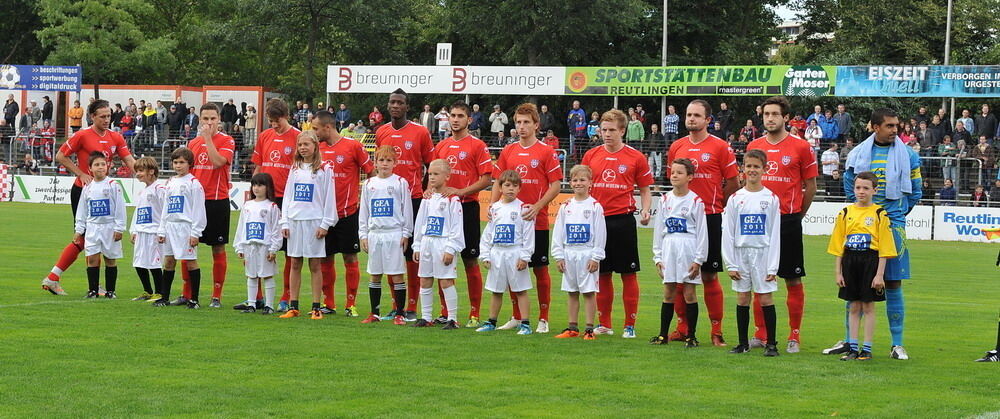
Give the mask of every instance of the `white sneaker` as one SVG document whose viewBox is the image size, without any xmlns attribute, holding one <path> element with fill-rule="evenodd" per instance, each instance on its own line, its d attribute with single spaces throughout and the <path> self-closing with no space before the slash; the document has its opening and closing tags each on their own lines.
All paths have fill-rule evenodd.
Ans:
<svg viewBox="0 0 1000 419">
<path fill-rule="evenodd" d="M 46 290 L 55 295 L 64 295 L 62 296 L 68 295 L 63 289 L 58 281 L 52 281 L 47 278 L 42 279 L 42 289 Z"/>
<path fill-rule="evenodd" d="M 622 338 L 625 338 L 629 339 L 636 338 L 636 333 L 633 326 L 626 326 L 622 334 Z"/>
<path fill-rule="evenodd" d="M 789 353 L 799 353 L 800 351 L 799 342 L 798 342 L 794 340 L 790 340 L 787 345 L 786 352 Z"/>
<path fill-rule="evenodd" d="M 535 333 L 549 333 L 549 326 L 547 320 L 541 319 L 540 319 L 536 328 Z"/>
<path fill-rule="evenodd" d="M 890 353 L 890 358 L 894 359 L 903 360 L 908 360 L 909 358 L 907 353 L 904 347 L 900 345 L 901 346 L 893 346 Z"/>
<path fill-rule="evenodd" d="M 765 347 L 765 343 L 757 337 L 754 337 L 750 339 L 749 344 L 749 348 L 753 349 L 754 348 L 763 348 Z"/>
<path fill-rule="evenodd" d="M 594 329 L 594 333 L 597 335 L 613 335 L 614 333 L 613 329 L 604 327 L 605 326 L 599 326 Z"/>
<path fill-rule="evenodd" d="M 496 328 L 499 330 L 511 330 L 515 329 L 520 325 L 520 321 L 512 317 L 508 322 Z"/>
<path fill-rule="evenodd" d="M 842 352 L 843 347 L 844 349 L 845 341 L 839 339 L 834 345 L 829 348 L 822 350 L 822 353 L 826 355 L 843 353 Z"/>
</svg>

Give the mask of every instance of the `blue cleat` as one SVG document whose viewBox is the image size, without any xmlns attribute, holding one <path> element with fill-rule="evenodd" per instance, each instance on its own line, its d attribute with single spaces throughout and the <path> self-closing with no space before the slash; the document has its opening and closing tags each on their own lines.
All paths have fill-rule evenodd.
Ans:
<svg viewBox="0 0 1000 419">
<path fill-rule="evenodd" d="M 279 303 L 278 312 L 287 312 L 289 308 L 289 306 L 288 302 L 284 301 L 280 301 Z"/>
<path fill-rule="evenodd" d="M 521 323 L 518 327 L 518 331 L 517 334 L 520 335 L 528 335 L 532 334 L 532 329 L 531 331 L 530 325 Z"/>
<path fill-rule="evenodd" d="M 496 330 L 497 328 L 495 324 L 488 322 L 487 322 L 483 324 L 483 325 L 476 329 L 476 332 L 491 332 Z"/>
</svg>

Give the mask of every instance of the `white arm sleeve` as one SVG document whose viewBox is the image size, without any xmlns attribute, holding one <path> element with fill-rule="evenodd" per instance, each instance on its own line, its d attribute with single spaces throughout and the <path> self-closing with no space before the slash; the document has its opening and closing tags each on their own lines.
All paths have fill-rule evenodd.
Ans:
<svg viewBox="0 0 1000 419">
<path fill-rule="evenodd" d="M 358 211 L 359 229 L 358 234 L 359 240 L 368 238 L 368 223 L 370 215 L 369 207 L 370 203 L 370 199 L 367 186 L 370 180 L 366 180 L 361 189 L 359 212 Z"/>
<path fill-rule="evenodd" d="M 695 260 L 693 261 L 699 264 L 704 264 L 707 257 L 708 245 L 708 238 L 706 222 L 706 217 L 704 203 L 698 200 L 692 209 L 692 215 L 695 217 L 697 225 L 696 230 L 697 243 L 694 255 Z"/>
<path fill-rule="evenodd" d="M 246 243 L 245 239 L 246 235 L 245 229 L 247 213 L 245 207 L 240 213 L 234 238 L 233 239 L 233 246 L 234 250 L 238 253 L 244 253 L 244 246 Z"/>
<path fill-rule="evenodd" d="M 320 203 L 322 207 L 323 217 L 319 228 L 328 229 L 336 225 L 338 221 L 338 217 L 336 207 L 335 188 L 335 184 L 332 180 L 332 173 L 329 168 L 325 167 L 317 171 L 317 188 L 323 193 L 318 197 L 323 200 Z"/>
<path fill-rule="evenodd" d="M 75 217 L 75 232 L 78 234 L 84 234 L 86 230 L 86 221 L 88 209 L 88 200 L 89 192 L 92 182 L 84 187 L 81 193 L 79 203 Z"/>
<path fill-rule="evenodd" d="M 780 221 L 779 202 L 776 196 L 772 196 L 767 215 L 771 221 L 769 226 L 770 242 L 768 252 L 768 267 L 767 271 L 768 275 L 776 275 L 779 267 L 780 255 Z"/>
<path fill-rule="evenodd" d="M 480 260 L 488 263 L 493 242 L 495 230 L 495 219 L 490 218 L 481 236 L 481 239 L 479 244 L 480 248 L 480 254 L 479 258 Z M 492 208 L 488 209 L 492 211 Z"/>
<path fill-rule="evenodd" d="M 124 232 L 126 223 L 127 214 L 127 210 L 122 189 L 120 185 L 116 183 L 112 183 L 113 191 L 113 195 L 111 200 L 115 217 L 115 232 Z"/>
<path fill-rule="evenodd" d="M 565 259 L 564 245 L 565 239 L 565 211 L 566 205 L 560 205 L 557 214 L 556 220 L 553 226 L 551 248 L 552 258 L 557 261 Z"/>
<path fill-rule="evenodd" d="M 535 234 L 534 227 L 535 223 L 534 220 L 526 220 L 520 219 L 520 227 L 523 233 L 521 250 L 520 253 L 520 260 L 527 262 L 530 262 L 535 248 Z"/>
<path fill-rule="evenodd" d="M 414 222 L 413 211 L 415 210 L 412 206 L 412 199 L 408 196 L 409 184 L 405 179 L 400 178 L 401 184 L 399 194 L 399 198 L 402 204 L 403 222 L 403 237 L 412 237 L 414 230 Z"/>
<path fill-rule="evenodd" d="M 463 223 L 463 212 L 461 204 L 457 197 L 451 197 L 449 200 L 449 211 L 452 219 L 448 226 L 448 245 L 446 245 L 446 252 L 457 255 L 465 246 Z"/>
<path fill-rule="evenodd" d="M 658 203 L 655 205 L 656 209 L 656 213 L 653 220 L 654 225 L 654 229 L 652 243 L 652 251 L 654 264 L 663 262 L 662 257 L 662 238 L 664 226 L 664 220 L 663 218 L 666 214 L 663 203 L 665 198 L 661 196 Z"/>
<path fill-rule="evenodd" d="M 207 224 L 207 217 L 205 207 L 205 193 L 202 185 L 196 179 L 192 182 L 192 186 L 189 190 L 191 206 L 192 222 L 192 237 L 200 238 Z"/>
<path fill-rule="evenodd" d="M 733 201 L 733 195 L 729 199 L 722 216 L 722 247 L 721 247 L 723 259 L 728 271 L 739 271 L 739 266 L 738 259 L 736 255 L 736 243 L 738 211 Z"/>
<path fill-rule="evenodd" d="M 595 203 L 593 227 L 593 247 L 591 259 L 598 262 L 604 260 L 606 256 L 606 250 L 605 252 L 607 233 L 603 208 L 600 203 Z"/>
<path fill-rule="evenodd" d="M 413 252 L 420 252 L 420 247 L 427 220 L 426 209 L 428 200 L 423 200 L 418 210 L 418 214 L 416 218 L 412 243 L 411 247 Z"/>
</svg>

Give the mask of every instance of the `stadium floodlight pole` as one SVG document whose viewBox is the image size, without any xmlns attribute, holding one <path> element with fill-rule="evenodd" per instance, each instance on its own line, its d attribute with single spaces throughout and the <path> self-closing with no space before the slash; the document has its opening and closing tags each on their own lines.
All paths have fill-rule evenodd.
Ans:
<svg viewBox="0 0 1000 419">
<path fill-rule="evenodd" d="M 948 0 L 946 26 L 946 30 L 944 58 L 944 65 L 950 65 L 951 33 L 953 10 L 953 0 Z M 954 126 L 955 118 L 955 100 L 953 96 L 950 101 L 949 117 L 951 121 L 951 125 Z M 943 99 L 942 104 L 942 108 L 945 107 L 945 102 Z"/>
</svg>

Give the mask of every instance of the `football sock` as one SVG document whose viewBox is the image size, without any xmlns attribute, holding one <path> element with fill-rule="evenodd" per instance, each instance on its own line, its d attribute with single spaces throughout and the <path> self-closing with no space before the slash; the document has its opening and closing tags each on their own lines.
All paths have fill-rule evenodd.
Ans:
<svg viewBox="0 0 1000 419">
<path fill-rule="evenodd" d="M 750 307 L 737 305 L 736 308 L 736 316 L 738 331 L 739 345 L 749 346 L 748 334 L 749 322 L 749 315 Z"/>
<path fill-rule="evenodd" d="M 1000 352 L 1000 322 L 998 322 L 997 342 L 996 345 L 995 350 L 999 352 Z"/>
<path fill-rule="evenodd" d="M 468 288 L 467 292 L 470 300 L 470 317 L 479 317 L 483 290 L 483 281 L 481 271 L 478 263 L 475 263 L 470 266 L 464 266 L 467 279 Z"/>
<path fill-rule="evenodd" d="M 322 287 L 324 296 L 323 297 L 323 301 L 327 308 L 334 309 L 336 308 L 334 293 L 336 278 L 336 273 L 333 260 L 324 260 L 321 263 L 321 270 L 323 277 L 323 283 Z"/>
<path fill-rule="evenodd" d="M 519 322 L 524 325 L 529 325 L 530 327 L 530 320 L 528 319 L 524 319 Z"/>
<path fill-rule="evenodd" d="M 457 291 L 455 286 L 451 286 L 442 290 L 448 309 L 447 316 L 448 320 L 454 321 L 457 319 L 458 309 L 458 296 Z"/>
<path fill-rule="evenodd" d="M 662 302 L 661 305 L 661 319 L 660 331 L 659 336 L 666 338 L 669 334 L 669 330 L 672 319 L 674 312 L 674 302 Z"/>
<path fill-rule="evenodd" d="M 355 262 L 345 263 L 345 280 L 347 291 L 345 306 L 348 307 L 356 307 L 356 298 L 359 288 L 360 278 L 359 261 L 353 261 Z"/>
<path fill-rule="evenodd" d="M 188 263 L 184 260 L 180 260 L 180 268 L 182 280 L 182 295 L 184 298 L 191 299 L 190 278 L 190 274 L 188 268 Z"/>
<path fill-rule="evenodd" d="M 149 270 L 143 268 L 135 267 L 135 270 L 140 280 L 142 286 L 145 293 L 149 294 L 153 294 L 152 288 L 150 282 L 149 274 Z"/>
<path fill-rule="evenodd" d="M 852 351 L 856 352 L 859 350 L 858 343 L 856 340 L 848 340 L 847 342 L 851 350 Z"/>
<path fill-rule="evenodd" d="M 844 342 L 850 342 L 850 328 L 849 324 L 850 308 L 850 300 L 845 303 L 845 335 Z"/>
<path fill-rule="evenodd" d="M 404 310 L 402 308 L 406 306 L 407 292 L 407 288 L 406 283 L 397 283 L 393 285 L 393 294 L 396 310 L 396 315 L 402 315 Z"/>
<path fill-rule="evenodd" d="M 371 307 L 371 313 L 375 315 L 380 315 L 381 288 L 381 283 L 373 282 L 368 283 L 369 291 L 369 296 Z"/>
<path fill-rule="evenodd" d="M 776 310 L 774 305 L 770 305 L 762 307 L 768 335 L 767 343 L 771 345 L 776 345 Z"/>
<path fill-rule="evenodd" d="M 433 302 L 433 288 L 421 288 L 419 289 L 420 297 L 421 309 L 421 313 L 422 319 L 428 322 L 432 320 Z"/>
<path fill-rule="evenodd" d="M 786 304 L 788 311 L 790 332 L 788 340 L 793 341 L 800 342 L 800 330 L 804 309 L 805 296 L 804 293 L 804 284 L 800 282 L 799 284 L 787 286 L 787 297 Z"/>
<path fill-rule="evenodd" d="M 116 287 L 118 270 L 117 266 L 105 266 L 105 277 L 106 287 L 107 291 L 112 292 L 116 291 Z"/>
<path fill-rule="evenodd" d="M 438 288 L 438 295 L 441 305 L 439 317 L 448 317 L 448 304 L 444 292 L 439 283 Z"/>
<path fill-rule="evenodd" d="M 514 292 L 509 290 L 509 294 L 512 302 L 512 318 L 519 320 L 520 315 L 520 311 L 516 296 Z"/>
<path fill-rule="evenodd" d="M 497 319 L 491 318 L 487 320 L 487 323 L 492 324 L 490 325 L 496 326 L 497 322 Z"/>
<path fill-rule="evenodd" d="M 86 271 L 88 280 L 88 287 L 89 291 L 97 292 L 99 287 L 99 277 L 100 267 L 87 267 Z"/>
<path fill-rule="evenodd" d="M 573 331 L 579 331 L 577 322 L 570 322 L 568 325 L 568 329 L 572 330 Z"/>
<path fill-rule="evenodd" d="M 168 270 L 164 269 L 162 279 L 162 285 L 159 291 L 163 300 L 169 300 L 172 284 L 174 278 L 175 270 Z"/>
<path fill-rule="evenodd" d="M 227 254 L 224 252 L 212 253 L 213 261 L 212 275 L 213 279 L 213 288 L 212 297 L 217 299 L 221 298 L 224 283 L 226 278 L 227 266 Z"/>
<path fill-rule="evenodd" d="M 274 300 L 276 292 L 276 280 L 272 277 L 263 280 L 264 284 L 265 306 L 273 309 L 274 305 Z"/>
<path fill-rule="evenodd" d="M 639 295 L 639 286 L 635 273 L 626 273 L 621 275 L 623 286 L 623 303 L 625 311 L 625 320 L 624 325 L 627 327 L 635 325 L 637 314 Z"/>
<path fill-rule="evenodd" d="M 290 285 L 289 281 L 291 269 L 291 258 L 286 254 L 285 258 L 285 262 L 283 272 L 283 290 L 280 301 L 288 301 L 290 297 Z"/>
<path fill-rule="evenodd" d="M 861 350 L 864 351 L 871 352 L 872 350 L 872 343 L 870 342 L 864 342 Z"/>
<path fill-rule="evenodd" d="M 416 310 L 418 296 L 421 289 L 418 273 L 418 263 L 414 262 L 411 260 L 406 262 L 406 268 L 407 272 L 406 276 L 407 292 L 407 301 L 405 311 L 415 312 Z"/>
<path fill-rule="evenodd" d="M 533 270 L 536 280 L 539 305 L 539 319 L 543 320 L 547 320 L 549 316 L 549 311 L 551 300 L 551 278 L 549 273 L 548 266 L 541 266 L 533 268 Z"/>
<path fill-rule="evenodd" d="M 297 300 L 291 300 L 289 304 L 289 310 L 299 310 L 299 301 Z"/>
<path fill-rule="evenodd" d="M 163 272 L 161 268 L 150 269 L 152 275 L 153 287 L 155 293 L 161 294 L 163 278 Z"/>
<path fill-rule="evenodd" d="M 724 296 L 720 280 L 717 279 L 704 282 L 704 291 L 705 303 L 711 323 L 711 333 L 714 335 L 722 335 L 722 322 L 724 315 Z"/>
<path fill-rule="evenodd" d="M 257 278 L 253 278 L 247 277 L 247 300 L 251 302 L 250 305 L 254 301 L 256 296 L 260 290 L 259 289 L 259 283 Z"/>
<path fill-rule="evenodd" d="M 688 322 L 688 332 L 687 336 L 690 338 L 695 338 L 699 312 L 699 306 L 697 302 L 693 303 L 686 303 L 686 314 Z"/>
<path fill-rule="evenodd" d="M 191 296 L 190 299 L 196 301 L 199 299 L 200 289 L 201 273 L 200 269 L 194 269 L 189 271 L 190 281 L 189 280 Z"/>
<path fill-rule="evenodd" d="M 754 318 L 755 332 L 754 337 L 764 342 L 768 340 L 766 329 L 766 325 L 764 321 L 764 315 L 759 300 L 759 294 L 754 294 L 752 305 L 754 312 L 753 320 Z"/>
<path fill-rule="evenodd" d="M 597 294 L 597 305 L 599 316 L 599 323 L 606 328 L 612 328 L 612 318 L 611 314 L 614 298 L 614 286 L 611 273 L 599 273 L 599 288 Z"/>
<path fill-rule="evenodd" d="M 892 345 L 897 346 L 903 345 L 904 315 L 904 302 L 902 288 L 891 289 L 885 288 L 886 305 L 886 309 L 891 337 Z"/>
<path fill-rule="evenodd" d="M 61 274 L 73 264 L 83 250 L 82 239 L 81 239 L 79 244 L 75 242 L 69 243 L 62 251 L 55 265 L 47 276 L 48 279 L 54 281 L 59 281 Z"/>
<path fill-rule="evenodd" d="M 684 284 L 676 284 L 674 304 L 675 311 L 675 315 L 677 318 L 677 326 L 676 331 L 685 337 L 688 335 L 688 322 L 686 316 L 686 302 L 683 296 Z"/>
<path fill-rule="evenodd" d="M 319 310 L 320 306 L 321 308 L 321 303 L 319 302 L 313 302 L 311 308 L 311 310 L 316 311 L 314 310 Z"/>
</svg>

